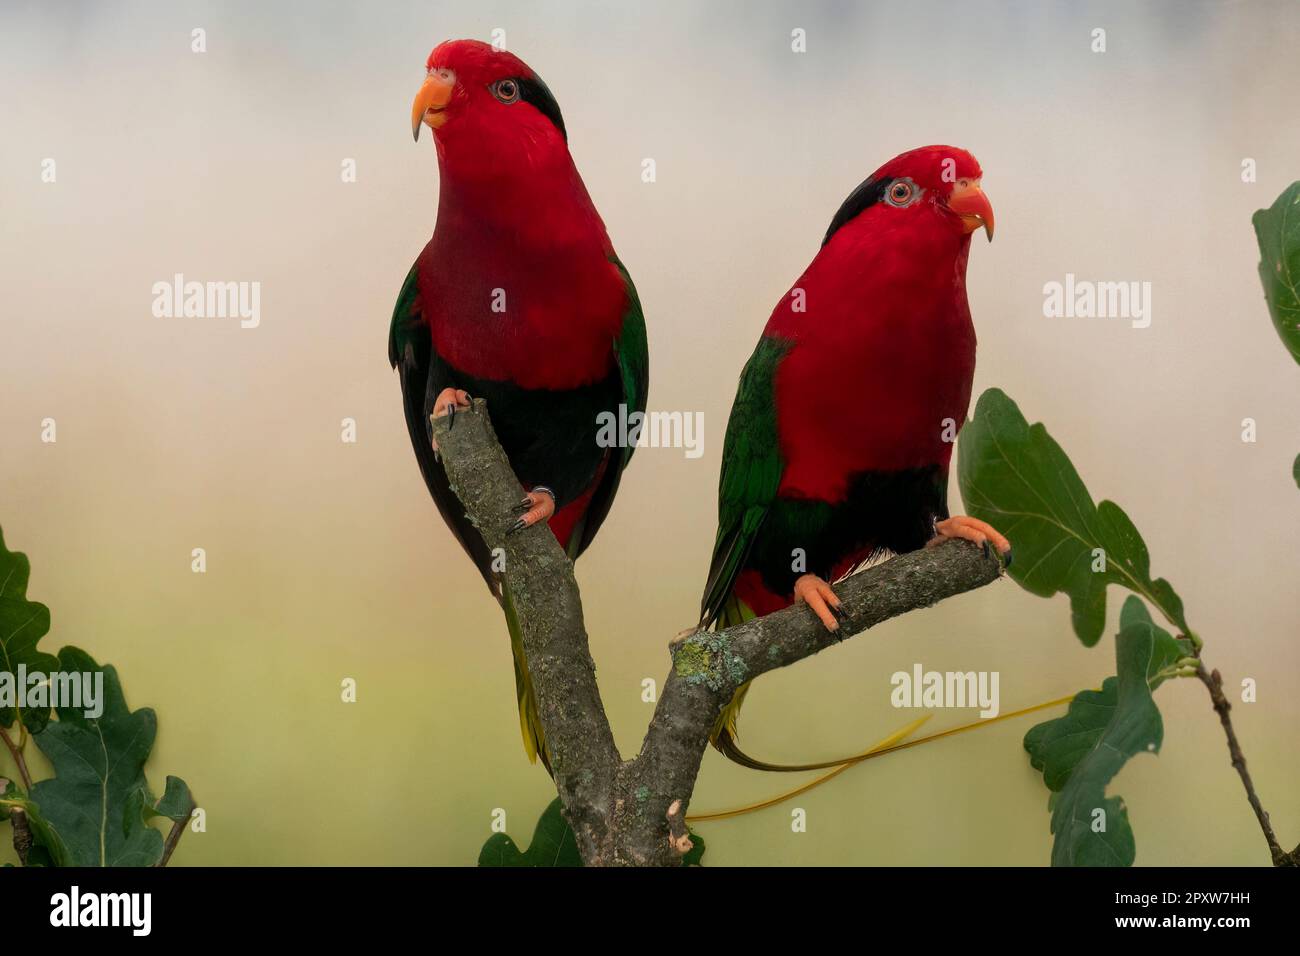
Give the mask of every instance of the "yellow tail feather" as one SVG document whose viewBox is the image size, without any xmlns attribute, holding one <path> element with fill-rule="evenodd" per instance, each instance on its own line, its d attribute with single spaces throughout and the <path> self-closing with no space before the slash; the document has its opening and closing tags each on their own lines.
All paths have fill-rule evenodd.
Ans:
<svg viewBox="0 0 1300 956">
<path fill-rule="evenodd" d="M 739 712 L 752 681 L 748 681 L 741 685 L 721 712 L 710 733 L 710 743 L 734 760 L 738 759 L 726 750 L 729 745 L 734 746 L 734 741 L 738 735 L 737 726 Z M 727 599 L 716 625 L 719 630 L 741 624 L 756 617 L 748 607 L 733 595 Z M 736 760 L 743 764 L 745 760 Z"/>
<path fill-rule="evenodd" d="M 983 719 L 913 740 L 906 739 L 930 717 L 927 715 L 908 725 L 859 754 L 836 761 L 807 765 L 811 769 L 822 769 L 833 766 L 837 768 L 799 787 L 758 803 L 739 808 L 687 815 L 687 822 L 694 823 L 731 818 L 771 807 L 818 787 L 859 763 L 889 753 L 913 747 L 1049 708 L 1070 703 L 1074 694 L 986 719 Z"/>
<path fill-rule="evenodd" d="M 522 637 L 522 632 L 509 590 L 502 581 L 502 604 L 510 635 L 518 702 L 520 725 L 524 748 L 530 762 L 535 763 L 540 758 L 548 773 L 551 773 L 551 762 L 538 712 L 535 692 L 527 664 Z"/>
</svg>

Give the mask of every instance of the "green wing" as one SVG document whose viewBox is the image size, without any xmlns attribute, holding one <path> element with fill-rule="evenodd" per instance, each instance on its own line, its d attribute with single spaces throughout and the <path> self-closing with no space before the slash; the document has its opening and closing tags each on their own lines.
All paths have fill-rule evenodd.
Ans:
<svg viewBox="0 0 1300 956">
<path fill-rule="evenodd" d="M 388 344 L 388 355 L 391 367 L 396 368 L 406 355 L 407 347 L 420 345 L 416 340 L 420 335 L 421 322 L 418 307 L 418 264 L 411 267 L 403 283 L 396 302 L 390 324 Z"/>
<path fill-rule="evenodd" d="M 622 401 L 627 407 L 627 414 L 645 411 L 648 391 L 648 350 L 644 315 L 637 291 L 629 273 L 617 256 L 611 256 L 611 261 L 618 270 L 624 282 L 627 294 L 627 302 L 619 334 L 612 344 L 622 384 Z M 591 543 L 609 511 L 619 486 L 623 469 L 627 466 L 635 450 L 635 445 L 627 444 L 616 459 L 611 458 L 586 511 L 570 537 L 569 546 L 570 557 L 576 559 Z"/>
<path fill-rule="evenodd" d="M 439 390 L 439 382 L 430 378 L 436 363 L 429 327 L 423 320 L 419 299 L 418 265 L 411 268 L 399 293 L 391 321 L 388 348 L 389 361 L 399 372 L 405 417 L 416 458 L 432 498 L 447 525 L 475 564 L 492 594 L 500 597 L 500 587 L 492 567 L 492 556 L 482 538 L 466 517 L 465 510 L 451 489 L 446 474 L 432 449 L 428 417 L 428 398 Z"/>
<path fill-rule="evenodd" d="M 719 523 L 708 580 L 701 604 L 701 626 L 713 625 L 725 607 L 737 577 L 776 496 L 784 469 L 778 446 L 777 419 L 773 381 L 776 369 L 793 344 L 788 341 L 764 336 L 743 370 L 727 428 L 719 488 Z"/>
<path fill-rule="evenodd" d="M 616 255 L 612 260 L 623 278 L 628 294 L 628 303 L 620 334 L 614 345 L 623 384 L 623 399 L 628 408 L 628 413 L 635 411 L 645 412 L 648 389 L 648 348 L 644 315 L 637 291 L 629 273 Z M 630 445 L 624 449 L 623 466 L 630 460 L 635 447 Z"/>
</svg>

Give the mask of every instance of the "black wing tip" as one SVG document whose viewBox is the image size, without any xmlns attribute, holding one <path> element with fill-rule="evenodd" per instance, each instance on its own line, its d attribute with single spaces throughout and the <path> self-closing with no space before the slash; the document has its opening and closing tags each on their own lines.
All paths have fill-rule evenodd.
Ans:
<svg viewBox="0 0 1300 956">
<path fill-rule="evenodd" d="M 733 561 L 736 550 L 741 541 L 743 528 L 738 524 L 725 539 L 719 541 L 716 545 L 700 607 L 700 628 L 712 627 L 722 615 L 739 570 L 740 560 Z M 732 573 L 727 573 L 730 567 Z"/>
</svg>

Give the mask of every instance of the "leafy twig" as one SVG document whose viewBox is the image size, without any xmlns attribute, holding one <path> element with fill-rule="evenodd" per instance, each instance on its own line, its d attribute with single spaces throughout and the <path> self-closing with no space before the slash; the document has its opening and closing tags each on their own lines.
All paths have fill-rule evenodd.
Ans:
<svg viewBox="0 0 1300 956">
<path fill-rule="evenodd" d="M 187 827 L 189 820 L 174 821 L 166 838 L 162 856 L 154 867 L 165 867 L 169 861 Z"/>
<path fill-rule="evenodd" d="M 1222 690 L 1222 679 L 1218 670 L 1208 671 L 1198 659 L 1196 674 L 1209 691 L 1214 708 L 1220 718 L 1226 736 L 1232 764 L 1240 776 L 1250 804 L 1258 820 L 1268 845 L 1275 866 L 1300 866 L 1300 847 L 1294 852 L 1288 853 L 1281 848 L 1272 828 L 1268 813 L 1264 809 L 1256 792 L 1230 718 L 1231 707 Z"/>
<path fill-rule="evenodd" d="M 19 807 L 13 807 L 10 811 L 10 818 L 13 834 L 13 844 L 22 865 L 27 866 L 29 852 L 33 844 L 33 837 L 25 810 Z"/>
<path fill-rule="evenodd" d="M 166 838 L 162 855 L 155 867 L 166 867 L 172 855 L 180 841 L 192 818 L 196 805 L 191 799 L 187 813 L 184 817 L 174 820 Z"/>
<path fill-rule="evenodd" d="M 6 728 L 0 727 L 0 736 L 14 760 L 24 785 L 24 789 L 28 794 L 32 790 L 33 783 L 23 753 L 22 746 L 14 743 Z"/>
</svg>

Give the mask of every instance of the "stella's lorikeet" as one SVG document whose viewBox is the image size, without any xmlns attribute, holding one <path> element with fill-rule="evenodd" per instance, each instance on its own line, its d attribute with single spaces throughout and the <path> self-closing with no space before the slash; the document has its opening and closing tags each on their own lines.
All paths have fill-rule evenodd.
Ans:
<svg viewBox="0 0 1300 956">
<path fill-rule="evenodd" d="M 967 415 L 975 364 L 976 340 L 964 285 L 971 234 L 982 226 L 992 239 L 994 214 L 981 188 L 982 169 L 969 152 L 944 145 L 911 150 L 889 161 L 853 191 L 834 216 L 817 256 L 775 308 L 742 375 L 726 433 L 719 491 L 719 525 L 701 611 L 701 626 L 727 627 L 802 601 L 833 631 L 843 608 L 828 584 L 881 554 L 908 552 L 945 537 L 963 537 L 1010 553 L 1007 540 L 985 523 L 966 517 L 949 517 L 945 495 L 953 438 Z M 760 769 L 792 769 L 753 760 L 738 749 L 736 723 L 747 683 L 723 711 L 710 738 L 732 760 Z"/>
<path fill-rule="evenodd" d="M 592 542 L 609 510 L 633 447 L 605 448 L 597 441 L 599 415 L 645 410 L 648 360 L 644 319 L 634 284 L 618 257 L 572 159 L 559 106 L 544 82 L 519 57 L 474 40 L 447 41 L 433 49 L 412 112 L 412 130 L 417 140 L 422 124 L 432 128 L 441 178 L 434 233 L 406 277 L 392 316 L 388 359 L 399 371 L 407 424 L 422 474 L 442 516 L 503 607 L 511 635 L 523 738 L 529 756 L 550 766 L 512 601 L 490 553 L 451 490 L 432 441 L 430 419 L 467 407 L 471 396 L 486 398 L 497 436 L 526 492 L 515 531 L 544 521 L 574 559 Z"/>
</svg>

